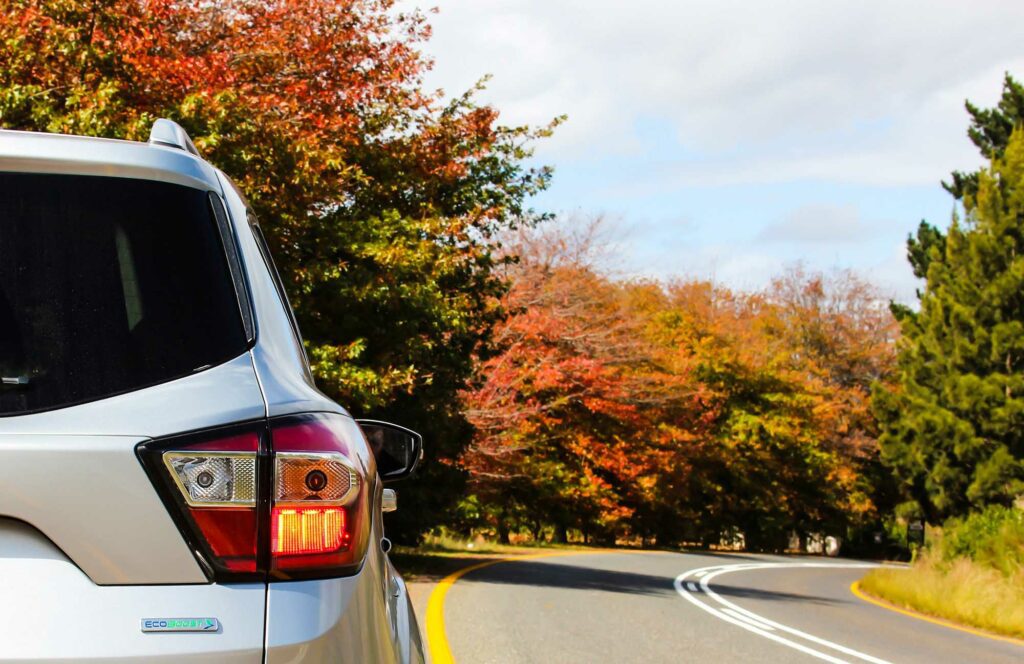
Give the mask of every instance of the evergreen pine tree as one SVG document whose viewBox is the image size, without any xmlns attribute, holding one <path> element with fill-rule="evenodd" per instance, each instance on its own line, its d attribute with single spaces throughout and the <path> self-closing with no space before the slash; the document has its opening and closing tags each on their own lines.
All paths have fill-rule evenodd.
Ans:
<svg viewBox="0 0 1024 664">
<path fill-rule="evenodd" d="M 1008 504 L 1024 491 L 1024 130 L 1019 125 L 989 169 L 978 172 L 976 193 L 966 193 L 964 220 L 955 219 L 945 238 L 922 247 L 914 266 L 926 279 L 919 312 L 901 312 L 902 336 L 899 358 L 901 385 L 893 392 L 876 387 L 874 406 L 882 431 L 881 441 L 883 457 L 930 521 L 935 522 L 990 503 Z"/>
<path fill-rule="evenodd" d="M 986 159 L 1002 158 L 1014 126 L 1024 121 L 1024 86 L 1007 73 L 1004 77 L 1002 95 L 996 106 L 990 109 L 981 108 L 966 100 L 965 107 L 971 119 L 967 135 Z M 937 255 L 942 256 L 945 237 L 942 231 L 922 220 L 916 233 L 908 239 L 908 258 L 917 277 L 924 278 L 932 252 L 929 250 L 934 246 L 939 250 Z M 977 193 L 979 173 L 954 171 L 951 175 L 951 181 L 941 183 L 958 201 Z M 898 306 L 893 313 L 899 318 L 906 312 Z"/>
<path fill-rule="evenodd" d="M 987 109 L 980 108 L 969 101 L 964 102 L 966 109 L 971 118 L 968 136 L 986 159 L 998 159 L 1002 158 L 1012 132 L 1017 125 L 1024 121 L 1024 86 L 1016 80 L 1007 72 L 1004 77 L 1002 95 L 995 108 Z M 978 188 L 979 172 L 965 173 L 956 171 L 951 174 L 952 182 L 943 182 L 943 187 L 959 200 L 975 194 Z"/>
</svg>

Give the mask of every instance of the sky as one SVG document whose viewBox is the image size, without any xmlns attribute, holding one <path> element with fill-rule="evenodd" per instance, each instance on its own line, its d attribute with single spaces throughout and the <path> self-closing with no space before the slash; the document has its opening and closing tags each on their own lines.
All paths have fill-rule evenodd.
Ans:
<svg viewBox="0 0 1024 664">
<path fill-rule="evenodd" d="M 729 287 L 755 289 L 767 286 L 772 276 L 798 261 L 811 270 L 852 269 L 876 283 L 885 295 L 909 303 L 917 286 L 905 259 L 905 239 L 922 219 L 946 226 L 955 206 L 939 183 L 953 170 L 975 169 L 982 160 L 966 136 L 965 98 L 987 107 L 997 102 L 1004 71 L 1024 79 L 1024 0 L 826 1 L 637 0 L 406 0 L 407 5 L 439 9 L 429 17 L 435 34 L 424 50 L 436 60 L 426 84 L 457 96 L 484 75 L 493 76 L 480 99 L 500 109 L 503 124 L 544 124 L 562 113 L 569 117 L 553 137 L 538 144 L 535 161 L 556 168 L 552 187 L 532 200 L 533 207 L 568 217 L 605 216 L 611 225 L 620 272 L 630 276 L 710 278 Z"/>
</svg>

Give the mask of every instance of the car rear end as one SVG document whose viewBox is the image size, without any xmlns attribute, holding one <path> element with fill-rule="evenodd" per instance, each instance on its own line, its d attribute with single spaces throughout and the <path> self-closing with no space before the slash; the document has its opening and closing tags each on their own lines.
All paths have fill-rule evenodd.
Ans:
<svg viewBox="0 0 1024 664">
<path fill-rule="evenodd" d="M 312 387 L 297 330 L 269 258 L 241 200 L 224 177 L 190 152 L 191 143 L 143 144 L 0 131 L 0 662 L 123 661 L 167 662 L 386 661 L 417 659 L 419 645 L 397 627 L 407 616 L 407 601 L 380 548 L 380 492 L 374 459 L 356 422 Z"/>
</svg>

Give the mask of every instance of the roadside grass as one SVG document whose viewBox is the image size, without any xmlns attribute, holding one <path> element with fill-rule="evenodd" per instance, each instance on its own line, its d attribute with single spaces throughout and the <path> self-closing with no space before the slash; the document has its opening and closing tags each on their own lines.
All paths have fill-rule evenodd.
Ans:
<svg viewBox="0 0 1024 664">
<path fill-rule="evenodd" d="M 1006 577 L 997 571 L 966 559 L 959 559 L 947 565 L 936 562 L 926 554 L 909 569 L 882 568 L 871 571 L 860 583 L 860 587 L 869 594 L 899 606 L 996 633 L 1024 638 L 1024 575 Z"/>
<path fill-rule="evenodd" d="M 999 508 L 947 524 L 945 532 L 935 532 L 935 538 L 908 569 L 879 568 L 868 573 L 860 582 L 860 588 L 869 594 L 899 606 L 995 633 L 1024 639 L 1024 526 L 1024 519 L 1020 512 Z"/>
<path fill-rule="evenodd" d="M 430 534 L 418 547 L 396 546 L 389 555 L 393 563 L 407 581 L 437 581 L 451 573 L 469 565 L 499 559 L 535 554 L 545 551 L 585 551 L 603 548 L 579 544 L 529 543 L 510 545 L 479 539 L 464 539 L 446 535 Z"/>
<path fill-rule="evenodd" d="M 584 550 L 592 548 L 581 544 L 562 544 L 546 542 L 535 542 L 531 541 L 514 544 L 504 544 L 481 538 L 469 539 L 456 537 L 448 534 L 429 534 L 417 549 L 421 551 L 437 553 L 482 554 L 496 554 L 523 555 L 529 553 L 535 553 L 539 550 L 559 549 L 570 550 Z"/>
</svg>

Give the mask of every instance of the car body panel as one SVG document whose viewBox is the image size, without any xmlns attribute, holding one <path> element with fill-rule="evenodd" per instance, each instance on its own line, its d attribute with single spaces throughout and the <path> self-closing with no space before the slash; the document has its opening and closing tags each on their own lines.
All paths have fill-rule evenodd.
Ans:
<svg viewBox="0 0 1024 664">
<path fill-rule="evenodd" d="M 110 176 L 163 181 L 199 189 L 220 191 L 219 181 L 214 168 L 202 160 L 182 150 L 161 145 L 109 139 L 5 130 L 0 130 L 0 171 Z"/>
<path fill-rule="evenodd" d="M 245 201 L 226 177 L 222 175 L 224 186 L 224 198 L 237 235 L 239 250 L 249 278 L 250 291 L 256 315 L 258 340 L 252 351 L 253 361 L 266 404 L 268 417 L 313 411 L 334 412 L 347 414 L 343 408 L 316 389 L 310 374 L 305 353 L 296 340 L 289 314 L 279 296 L 271 274 L 264 260 L 248 220 L 249 216 Z"/>
<path fill-rule="evenodd" d="M 130 437 L 3 434 L 0 439 L 0 515 L 30 523 L 59 546 L 95 584 L 184 583 L 206 583 L 207 579 L 136 458 L 133 449 L 141 439 Z M 8 567 L 10 560 L 0 559 L 0 577 L 14 574 Z"/>
<path fill-rule="evenodd" d="M 395 648 L 395 639 L 376 583 L 380 570 L 365 564 L 360 573 L 352 577 L 324 580 L 271 583 L 268 590 L 267 611 L 267 664 L 287 663 L 299 661 L 320 662 L 380 662 L 399 661 Z"/>
<path fill-rule="evenodd" d="M 233 360 L 189 376 L 124 394 L 54 410 L 10 417 L 0 417 L 0 434 L 25 434 L 160 437 L 229 423 L 265 418 L 266 408 L 250 352 L 246 352 Z"/>
<path fill-rule="evenodd" d="M 82 573 L 61 551 L 36 530 L 23 523 L 0 518 L 0 661 L 38 664 L 64 662 L 119 662 L 124 664 L 167 662 L 259 664 L 263 657 L 265 587 L 262 583 L 240 584 L 98 586 Z M 213 617 L 221 623 L 219 633 L 143 633 L 140 625 L 143 618 Z"/>
</svg>

